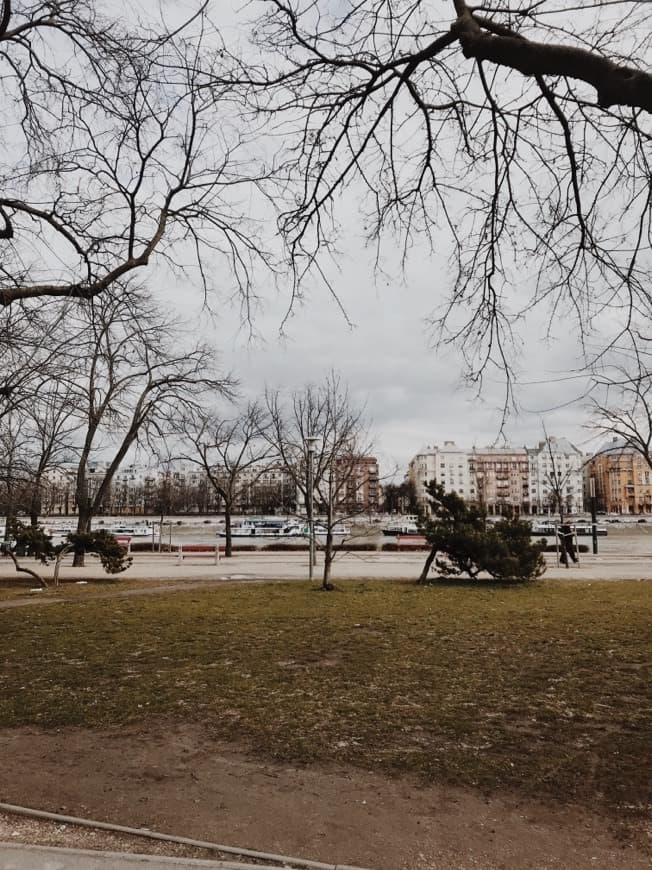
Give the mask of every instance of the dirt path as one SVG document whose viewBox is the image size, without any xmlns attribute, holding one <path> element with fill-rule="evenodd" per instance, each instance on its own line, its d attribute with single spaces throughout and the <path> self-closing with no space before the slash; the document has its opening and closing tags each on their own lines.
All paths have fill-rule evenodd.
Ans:
<svg viewBox="0 0 652 870">
<path fill-rule="evenodd" d="M 179 591 L 190 591 L 205 588 L 215 588 L 216 580 L 183 581 L 179 582 L 170 581 L 162 584 L 157 579 L 152 579 L 149 585 L 136 588 L 125 588 L 117 585 L 109 590 L 100 592 L 93 590 L 83 596 L 83 601 L 144 596 L 162 594 Z M 33 606 L 47 604 L 55 604 L 69 601 L 73 602 L 82 600 L 79 595 L 66 594 L 66 585 L 53 588 L 45 592 L 45 597 L 41 594 L 32 594 L 27 597 L 12 599 L 0 600 L 0 610 Z M 226 580 L 222 582 L 234 582 Z"/>
<path fill-rule="evenodd" d="M 415 782 L 352 769 L 329 767 L 298 768 L 262 760 L 238 747 L 215 741 L 205 726 L 159 720 L 144 726 L 108 730 L 68 729 L 49 732 L 27 728 L 0 731 L 0 789 L 1 801 L 259 850 L 331 862 L 353 863 L 376 870 L 496 870 L 500 868 L 602 870 L 650 868 L 640 827 L 628 829 L 574 808 L 546 807 L 508 795 L 486 797 L 464 790 L 438 786 L 423 787 Z M 33 823 L 23 829 L 17 818 L 0 818 L 0 839 L 37 840 Z M 75 845 L 79 837 L 73 829 L 43 824 L 41 836 L 47 841 Z"/>
</svg>

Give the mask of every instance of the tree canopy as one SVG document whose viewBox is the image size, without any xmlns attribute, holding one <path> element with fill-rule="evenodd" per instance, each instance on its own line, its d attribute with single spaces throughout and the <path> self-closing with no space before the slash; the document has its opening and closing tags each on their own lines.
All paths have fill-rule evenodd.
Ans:
<svg viewBox="0 0 652 870">
<path fill-rule="evenodd" d="M 339 230 L 350 231 L 352 201 L 359 210 L 359 226 L 382 257 L 399 249 L 407 259 L 417 239 L 450 256 L 450 274 L 433 277 L 432 324 L 439 341 L 456 343 L 466 355 L 467 373 L 478 380 L 492 362 L 506 369 L 524 317 L 534 310 L 539 321 L 574 331 L 589 363 L 652 315 L 650 287 L 652 194 L 650 164 L 652 76 L 649 70 L 652 5 L 644 0 L 594 0 L 575 5 L 564 0 L 492 0 L 474 5 L 462 0 L 268 0 L 246 5 L 235 28 L 224 27 L 209 3 L 198 5 L 183 22 L 171 8 L 127 20 L 99 0 L 0 0 L 0 98 L 5 120 L 0 153 L 0 305 L 45 297 L 93 298 L 111 287 L 129 292 L 128 275 L 156 261 L 206 294 L 213 286 L 240 291 L 249 317 L 256 263 L 278 266 L 269 209 L 275 208 L 298 295 L 308 270 L 329 281 L 322 257 L 334 252 Z M 595 332 L 606 331 L 597 348 L 586 339 Z"/>
<path fill-rule="evenodd" d="M 455 577 L 464 576 L 476 581 L 483 573 L 498 581 L 513 583 L 527 582 L 536 579 L 545 572 L 545 563 L 542 553 L 545 542 L 531 543 L 531 528 L 528 522 L 514 518 L 503 519 L 489 526 L 482 510 L 473 505 L 467 505 L 455 491 L 447 492 L 444 486 L 433 481 L 427 487 L 431 516 L 422 518 L 421 526 L 431 548 L 418 582 L 427 583 L 433 562 L 441 577 Z"/>
</svg>

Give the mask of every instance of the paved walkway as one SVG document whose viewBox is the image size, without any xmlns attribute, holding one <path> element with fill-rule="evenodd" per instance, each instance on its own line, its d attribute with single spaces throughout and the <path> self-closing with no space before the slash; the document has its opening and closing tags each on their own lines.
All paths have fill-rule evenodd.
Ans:
<svg viewBox="0 0 652 870">
<path fill-rule="evenodd" d="M 131 567 L 119 577 L 123 579 L 180 580 L 223 580 L 230 581 L 294 579 L 308 579 L 309 571 L 307 553 L 267 552 L 238 552 L 229 560 L 222 556 L 216 565 L 214 555 L 196 553 L 180 562 L 175 554 L 136 553 Z M 650 552 L 590 554 L 582 554 L 579 563 L 568 568 L 557 565 L 554 554 L 546 554 L 547 568 L 544 578 L 574 580 L 652 579 L 652 541 L 650 541 Z M 333 580 L 349 578 L 416 579 L 420 574 L 426 555 L 424 551 L 398 553 L 384 552 L 343 553 L 337 556 L 332 568 Z M 74 569 L 70 564 L 62 566 L 61 575 L 64 581 L 103 578 L 107 577 L 96 558 L 87 557 L 87 567 Z M 48 581 L 52 579 L 52 566 L 45 566 L 27 558 L 22 564 L 38 572 Z M 10 560 L 3 557 L 0 561 L 0 578 L 13 578 L 17 576 Z M 320 557 L 312 573 L 316 583 L 321 577 L 322 563 Z"/>
<path fill-rule="evenodd" d="M 255 864 L 233 861 L 220 861 L 172 857 L 154 856 L 139 854 L 70 849 L 53 847 L 30 846 L 0 842 L 0 870 L 113 870 L 193 870 L 254 870 L 280 870 L 284 867 L 300 869 L 313 867 L 317 870 L 364 870 L 360 868 L 340 864 L 336 865 L 321 862 L 299 861 L 293 865 L 277 863 L 269 864 L 259 862 Z"/>
<path fill-rule="evenodd" d="M 281 870 L 285 868 L 299 870 L 363 870 L 363 868 L 340 864 L 334 864 L 298 859 L 287 859 L 290 863 L 280 860 L 270 863 L 258 861 L 254 864 L 246 861 L 212 860 L 157 856 L 129 853 L 37 846 L 0 842 L 0 870 L 114 870 L 188 870 L 258 870 Z"/>
<path fill-rule="evenodd" d="M 256 865 L 231 862 L 191 859 L 171 858 L 133 854 L 22 845 L 0 842 L 0 870 L 113 870 L 189 870 L 193 868 L 208 870 L 265 870 L 272 867 L 279 870 L 279 865 Z"/>
<path fill-rule="evenodd" d="M 214 556 L 196 554 L 180 562 L 175 555 L 144 553 L 135 553 L 133 565 L 119 578 L 126 580 L 162 580 L 167 584 L 176 579 L 185 586 L 188 582 L 225 581 L 307 580 L 309 571 L 307 553 L 280 553 L 259 551 L 236 553 L 230 560 L 222 556 L 216 565 Z M 624 553 L 582 554 L 579 563 L 568 568 L 557 564 L 554 554 L 546 554 L 547 569 L 543 580 L 652 580 L 652 540 L 649 552 Z M 332 568 L 332 580 L 363 578 L 370 579 L 416 580 L 422 569 L 426 554 L 421 551 L 412 553 L 365 552 L 359 553 L 343 553 L 336 558 Z M 85 568 L 74 568 L 68 564 L 62 568 L 61 577 L 67 583 L 103 578 L 107 577 L 97 559 L 90 557 Z M 52 578 L 52 566 L 45 566 L 27 558 L 22 564 L 40 573 L 48 583 Z M 7 559 L 0 559 L 0 578 L 17 578 L 13 564 Z M 314 583 L 320 582 L 323 564 L 320 558 L 313 570 Z M 119 595 L 119 587 L 113 591 Z M 27 575 L 20 575 L 24 581 Z"/>
</svg>

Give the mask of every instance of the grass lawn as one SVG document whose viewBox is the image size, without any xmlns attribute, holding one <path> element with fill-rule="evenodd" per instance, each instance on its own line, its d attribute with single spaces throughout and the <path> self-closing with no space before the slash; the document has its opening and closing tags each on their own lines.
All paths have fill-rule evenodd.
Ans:
<svg viewBox="0 0 652 870">
<path fill-rule="evenodd" d="M 105 726 L 162 716 L 209 722 L 217 736 L 237 739 L 270 756 L 299 762 L 332 761 L 391 771 L 411 771 L 432 779 L 487 788 L 511 787 L 532 795 L 572 800 L 600 809 L 643 811 L 649 806 L 652 582 L 541 583 L 513 588 L 454 586 L 419 587 L 409 582 L 341 581 L 333 594 L 320 593 L 305 583 L 227 586 L 134 598 L 87 599 L 80 594 L 63 603 L 0 611 L 0 725 Z"/>
</svg>

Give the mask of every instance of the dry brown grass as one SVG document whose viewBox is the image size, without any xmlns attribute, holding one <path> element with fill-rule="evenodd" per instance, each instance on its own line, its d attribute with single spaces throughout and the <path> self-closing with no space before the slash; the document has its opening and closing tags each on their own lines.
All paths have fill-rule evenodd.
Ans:
<svg viewBox="0 0 652 870">
<path fill-rule="evenodd" d="M 230 586 L 137 598 L 83 599 L 0 612 L 2 675 L 0 682 L 0 725 L 99 726 L 162 716 L 208 721 L 217 735 L 246 742 L 270 756 L 302 762 L 333 760 L 367 767 L 416 772 L 428 778 L 491 789 L 506 786 L 534 794 L 638 813 L 650 804 L 650 641 L 652 582 L 543 583 L 514 588 L 455 586 L 418 587 L 408 582 L 342 581 L 334 594 L 319 593 L 304 583 Z"/>
</svg>

